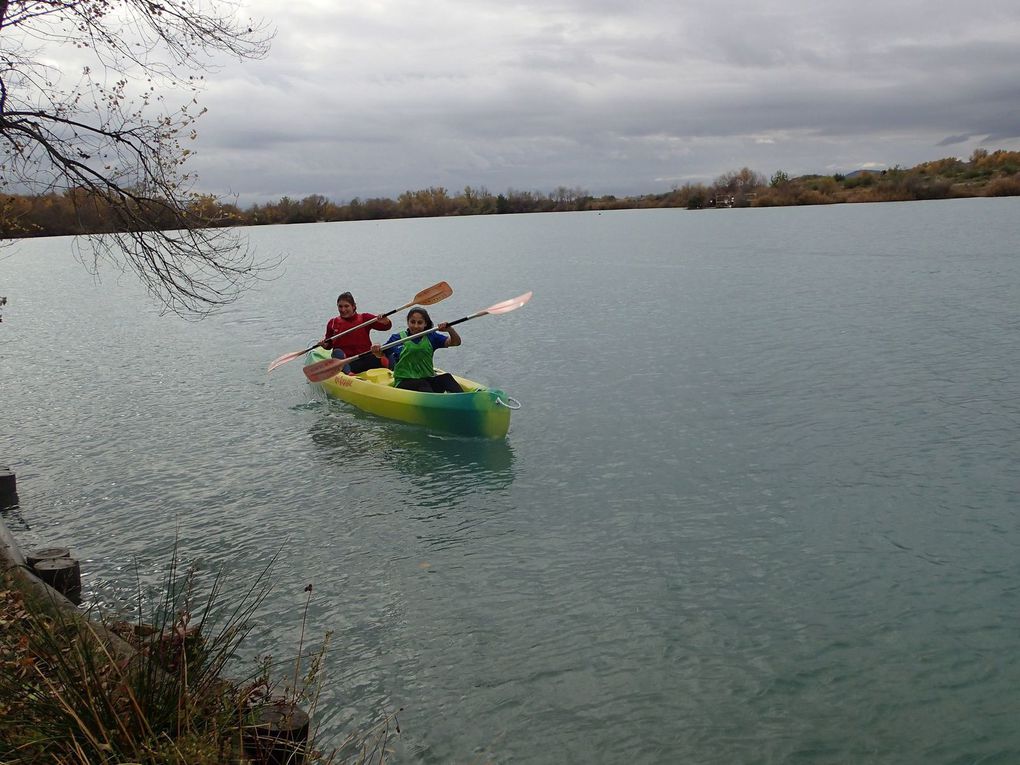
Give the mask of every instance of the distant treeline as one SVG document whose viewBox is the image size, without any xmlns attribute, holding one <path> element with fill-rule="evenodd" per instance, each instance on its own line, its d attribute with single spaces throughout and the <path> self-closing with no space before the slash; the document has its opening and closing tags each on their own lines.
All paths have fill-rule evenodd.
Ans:
<svg viewBox="0 0 1020 765">
<path fill-rule="evenodd" d="M 297 200 L 284 197 L 278 201 L 244 209 L 211 196 L 196 196 L 189 206 L 194 227 L 216 227 L 496 214 L 653 208 L 683 208 L 692 209 L 802 205 L 1020 195 L 1020 152 L 975 150 L 968 161 L 947 157 L 906 169 L 898 167 L 879 171 L 862 170 L 849 174 L 790 176 L 778 170 L 769 179 L 747 167 L 721 175 L 712 185 L 688 184 L 663 193 L 627 197 L 593 196 L 582 189 L 560 187 L 550 193 L 511 190 L 497 194 L 469 187 L 454 195 L 441 187 L 405 192 L 395 200 L 387 198 L 354 199 L 338 204 L 316 194 Z M 111 233 L 113 216 L 106 214 L 106 202 L 79 189 L 57 194 L 37 196 L 0 195 L 0 238 Z"/>
</svg>

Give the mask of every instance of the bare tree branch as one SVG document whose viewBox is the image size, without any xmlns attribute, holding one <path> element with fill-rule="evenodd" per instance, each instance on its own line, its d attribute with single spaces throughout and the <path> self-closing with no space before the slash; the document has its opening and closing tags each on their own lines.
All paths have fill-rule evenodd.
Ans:
<svg viewBox="0 0 1020 765">
<path fill-rule="evenodd" d="M 203 314 L 235 299 L 244 286 L 268 265 L 256 262 L 244 238 L 234 231 L 207 227 L 224 222 L 205 218 L 200 211 L 211 208 L 194 190 L 195 177 L 183 170 L 197 135 L 196 122 L 206 110 L 198 108 L 197 95 L 206 71 L 214 69 L 216 55 L 252 59 L 266 55 L 271 37 L 262 23 L 240 21 L 231 0 L 219 0 L 211 5 L 203 0 L 0 0 L 0 188 L 35 194 L 64 192 L 80 218 L 101 216 L 113 234 L 83 237 L 76 244 L 78 256 L 93 270 L 104 260 L 136 271 L 151 293 L 168 309 L 183 314 Z M 46 62 L 59 50 L 85 62 L 76 73 L 62 74 Z M 166 91 L 186 93 L 187 103 L 175 108 L 166 103 Z"/>
</svg>

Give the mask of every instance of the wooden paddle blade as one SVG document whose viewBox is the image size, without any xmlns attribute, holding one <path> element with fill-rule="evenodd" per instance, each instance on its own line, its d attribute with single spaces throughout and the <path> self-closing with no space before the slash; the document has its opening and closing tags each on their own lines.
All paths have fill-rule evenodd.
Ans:
<svg viewBox="0 0 1020 765">
<path fill-rule="evenodd" d="M 534 292 L 530 291 L 515 298 L 503 301 L 485 309 L 484 313 L 491 314 L 498 314 L 507 313 L 523 306 L 531 299 Z"/>
<path fill-rule="evenodd" d="M 303 368 L 303 372 L 309 381 L 315 383 L 323 382 L 334 377 L 340 373 L 345 364 L 349 362 L 349 359 L 327 359 L 308 365 Z"/>
<path fill-rule="evenodd" d="M 411 305 L 431 305 L 441 301 L 453 294 L 453 290 L 447 282 L 442 281 L 418 293 L 413 300 Z"/>
<path fill-rule="evenodd" d="M 269 366 L 267 372 L 271 372 L 278 367 L 307 353 L 306 349 L 301 351 L 291 352 L 280 357 L 273 361 Z"/>
</svg>

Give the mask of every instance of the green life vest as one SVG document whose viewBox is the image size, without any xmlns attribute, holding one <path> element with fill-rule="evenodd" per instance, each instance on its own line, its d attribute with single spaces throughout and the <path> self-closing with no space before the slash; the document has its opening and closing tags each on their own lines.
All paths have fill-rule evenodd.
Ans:
<svg viewBox="0 0 1020 765">
<path fill-rule="evenodd" d="M 427 334 L 415 340 L 411 340 L 402 344 L 401 351 L 393 370 L 394 385 L 406 379 L 421 379 L 435 376 L 435 371 L 433 365 L 433 356 L 434 350 L 428 336 Z M 409 333 L 405 330 L 400 333 L 401 338 L 407 337 Z"/>
</svg>

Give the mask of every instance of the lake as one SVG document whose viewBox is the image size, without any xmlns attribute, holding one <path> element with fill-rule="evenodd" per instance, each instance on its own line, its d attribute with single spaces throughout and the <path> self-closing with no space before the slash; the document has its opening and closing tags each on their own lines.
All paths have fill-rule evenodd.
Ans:
<svg viewBox="0 0 1020 765">
<path fill-rule="evenodd" d="M 112 609 L 131 602 L 138 584 L 160 581 L 177 538 L 183 562 L 242 590 L 275 554 L 274 585 L 245 651 L 285 658 L 297 651 L 308 583 L 314 585 L 306 631 L 312 640 L 333 632 L 319 714 L 328 741 L 402 708 L 394 763 L 1015 763 L 1020 750 L 1020 198 L 717 211 L 653 210 L 318 224 L 250 229 L 250 240 L 265 257 L 283 256 L 282 267 L 234 304 L 203 322 L 161 316 L 132 275 L 106 268 L 97 282 L 72 258 L 69 239 L 24 241 L 0 251 L 0 293 L 9 298 L 0 329 L 0 461 L 17 472 L 21 506 L 3 519 L 24 547 L 64 543 L 82 560 L 86 597 Z M 430 309 L 435 321 L 452 320 L 532 289 L 535 298 L 520 310 L 463 324 L 463 346 L 436 353 L 440 366 L 502 389 L 522 402 L 505 441 L 451 438 L 373 417 L 322 398 L 293 362 L 267 376 L 269 361 L 319 339 L 341 291 L 352 290 L 362 311 L 386 312 L 443 278 L 455 295 Z"/>
</svg>

